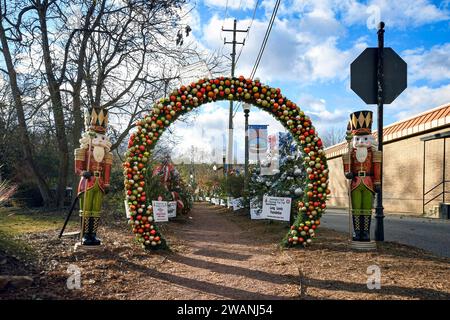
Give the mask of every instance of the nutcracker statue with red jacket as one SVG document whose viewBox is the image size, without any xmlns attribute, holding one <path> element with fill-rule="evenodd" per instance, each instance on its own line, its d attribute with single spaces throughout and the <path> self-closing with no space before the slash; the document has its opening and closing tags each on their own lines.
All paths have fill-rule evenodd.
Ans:
<svg viewBox="0 0 450 320">
<path fill-rule="evenodd" d="M 357 111 L 350 115 L 349 129 L 351 130 L 352 142 L 347 153 L 343 155 L 343 160 L 345 177 L 351 181 L 350 188 L 353 228 L 354 229 L 353 236 L 353 241 L 370 241 L 370 228 L 374 194 L 377 190 L 380 184 L 380 173 L 382 156 L 380 151 L 376 151 L 375 139 L 371 133 L 373 114 L 371 111 Z"/>
<path fill-rule="evenodd" d="M 85 124 L 86 128 L 80 140 L 80 148 L 75 150 L 75 173 L 81 177 L 78 189 L 78 194 L 80 201 L 81 230 L 82 236 L 81 244 L 85 246 L 97 246 L 101 243 L 97 236 L 97 232 L 101 215 L 102 202 L 104 195 L 109 189 L 111 167 L 112 163 L 112 154 L 110 151 L 111 144 L 106 134 L 108 122 L 108 114 L 107 110 L 93 107 L 87 111 L 85 118 Z"/>
</svg>

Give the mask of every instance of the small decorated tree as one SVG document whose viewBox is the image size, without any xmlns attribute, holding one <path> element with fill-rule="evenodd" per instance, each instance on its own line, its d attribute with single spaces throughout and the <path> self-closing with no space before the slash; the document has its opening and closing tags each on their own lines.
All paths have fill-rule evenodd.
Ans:
<svg viewBox="0 0 450 320">
<path fill-rule="evenodd" d="M 252 197 L 257 199 L 257 204 L 262 205 L 262 199 L 265 194 L 270 196 L 283 197 L 290 197 L 292 200 L 291 215 L 291 219 L 296 217 L 298 213 L 297 202 L 301 200 L 304 194 L 306 175 L 301 164 L 302 162 L 302 156 L 298 149 L 297 143 L 293 139 L 291 134 L 279 132 L 278 135 L 279 139 L 278 148 L 278 156 L 273 155 L 261 165 L 266 165 L 271 161 L 279 161 L 279 168 L 272 171 L 273 175 L 261 175 L 261 170 L 257 169 L 253 170 L 250 182 L 250 193 Z"/>
</svg>

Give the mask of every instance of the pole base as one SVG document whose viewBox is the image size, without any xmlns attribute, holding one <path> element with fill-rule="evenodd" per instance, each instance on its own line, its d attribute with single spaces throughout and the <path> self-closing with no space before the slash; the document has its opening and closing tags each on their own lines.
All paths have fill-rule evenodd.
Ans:
<svg viewBox="0 0 450 320">
<path fill-rule="evenodd" d="M 78 236 L 79 238 L 80 232 L 81 231 L 76 231 L 72 232 L 67 232 L 62 234 L 61 236 L 64 237 L 69 237 Z"/>
<path fill-rule="evenodd" d="M 364 242 L 362 241 L 351 241 L 350 245 L 351 249 L 361 251 L 372 251 L 377 249 L 377 246 L 375 241 Z"/>
<path fill-rule="evenodd" d="M 90 246 L 84 245 L 83 246 L 81 242 L 77 242 L 74 246 L 74 252 L 91 252 L 96 251 L 103 250 L 103 246 L 101 245 Z"/>
</svg>

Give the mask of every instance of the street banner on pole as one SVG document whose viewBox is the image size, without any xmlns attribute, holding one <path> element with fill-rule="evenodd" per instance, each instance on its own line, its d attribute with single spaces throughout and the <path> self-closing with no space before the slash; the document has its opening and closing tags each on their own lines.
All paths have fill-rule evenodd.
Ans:
<svg viewBox="0 0 450 320">
<path fill-rule="evenodd" d="M 249 151 L 249 156 L 250 160 L 255 160 L 258 162 L 260 161 L 262 156 L 266 154 L 267 148 L 267 129 L 268 125 L 249 125 L 248 129 Z"/>
<path fill-rule="evenodd" d="M 267 138 L 268 144 L 268 148 L 267 153 L 264 160 L 262 160 L 261 165 L 261 171 L 260 175 L 273 175 L 277 173 L 279 168 L 279 144 L 281 132 L 270 135 Z"/>
</svg>

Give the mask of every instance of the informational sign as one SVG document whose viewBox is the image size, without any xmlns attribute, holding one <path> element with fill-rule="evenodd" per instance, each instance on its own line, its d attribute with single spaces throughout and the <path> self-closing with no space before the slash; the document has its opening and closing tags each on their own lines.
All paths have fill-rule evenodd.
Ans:
<svg viewBox="0 0 450 320">
<path fill-rule="evenodd" d="M 167 205 L 168 209 L 168 218 L 175 218 L 176 216 L 177 202 L 175 201 L 169 201 Z"/>
<path fill-rule="evenodd" d="M 249 153 L 250 160 L 260 161 L 265 154 L 267 150 L 267 129 L 268 125 L 249 125 L 248 128 Z"/>
<path fill-rule="evenodd" d="M 152 201 L 153 213 L 153 217 L 155 222 L 167 222 L 168 220 L 168 203 L 165 201 Z"/>
<path fill-rule="evenodd" d="M 124 202 L 125 206 L 125 210 L 127 219 L 130 219 L 131 216 L 129 207 L 128 202 L 126 199 Z"/>
<path fill-rule="evenodd" d="M 265 218 L 263 214 L 262 209 L 258 203 L 257 198 L 252 198 L 250 201 L 250 211 L 251 219 L 257 220 L 258 219 L 263 219 Z"/>
<path fill-rule="evenodd" d="M 233 208 L 233 211 L 236 211 L 243 208 L 242 202 L 243 200 L 243 198 L 237 198 L 233 199 L 231 203 Z"/>
<path fill-rule="evenodd" d="M 290 221 L 291 198 L 287 197 L 273 197 L 264 195 L 263 200 L 263 204 L 262 213 L 265 218 L 274 220 L 285 221 Z"/>
</svg>

